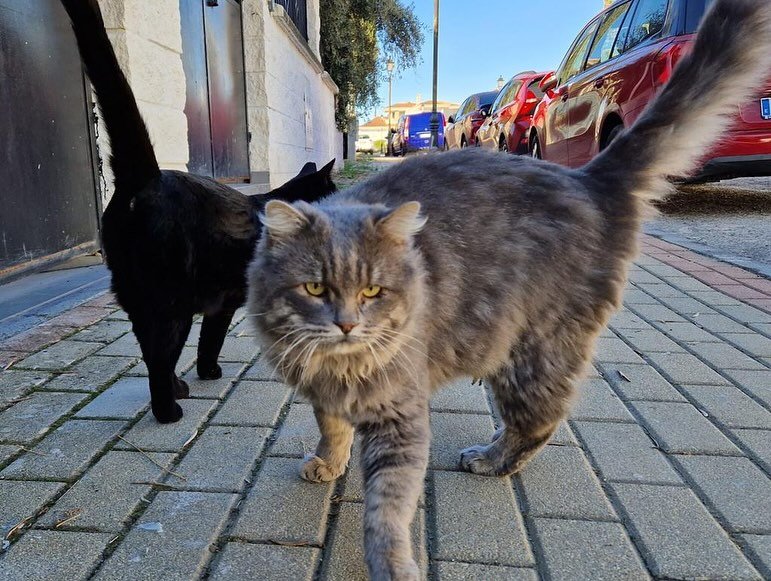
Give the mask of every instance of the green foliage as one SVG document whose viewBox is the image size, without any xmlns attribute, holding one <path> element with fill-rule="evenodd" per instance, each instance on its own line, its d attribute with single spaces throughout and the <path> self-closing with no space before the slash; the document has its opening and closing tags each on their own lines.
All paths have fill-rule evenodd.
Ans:
<svg viewBox="0 0 771 581">
<path fill-rule="evenodd" d="M 417 63 L 423 39 L 423 30 L 413 11 L 413 5 L 403 5 L 400 0 L 320 0 L 321 28 L 321 55 L 323 65 L 340 89 L 337 101 L 336 118 L 338 128 L 345 130 L 358 109 L 370 109 L 378 103 L 377 91 L 379 82 L 386 77 L 386 60 L 389 55 L 400 70 L 413 67 Z"/>
</svg>

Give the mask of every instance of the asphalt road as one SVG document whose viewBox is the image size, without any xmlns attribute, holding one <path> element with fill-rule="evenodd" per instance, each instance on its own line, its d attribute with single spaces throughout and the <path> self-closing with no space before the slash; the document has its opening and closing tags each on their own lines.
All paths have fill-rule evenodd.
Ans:
<svg viewBox="0 0 771 581">
<path fill-rule="evenodd" d="M 771 178 L 746 178 L 708 184 L 679 187 L 676 193 L 658 207 L 662 214 L 649 225 L 648 231 L 676 241 L 683 240 L 703 246 L 702 251 L 712 250 L 722 257 L 749 260 L 771 271 Z"/>
</svg>

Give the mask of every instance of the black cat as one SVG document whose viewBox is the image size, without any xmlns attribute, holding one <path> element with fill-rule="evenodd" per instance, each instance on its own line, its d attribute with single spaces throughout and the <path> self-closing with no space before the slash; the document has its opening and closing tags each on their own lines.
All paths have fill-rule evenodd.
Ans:
<svg viewBox="0 0 771 581">
<path fill-rule="evenodd" d="M 215 379 L 223 374 L 217 360 L 235 310 L 244 303 L 246 287 L 245 273 L 260 232 L 257 214 L 269 199 L 313 201 L 335 190 L 330 174 L 334 160 L 318 172 L 313 164 L 307 164 L 297 177 L 267 195 L 250 197 L 206 177 L 175 171 L 160 170 L 144 123 L 127 80 L 119 66 L 105 30 L 97 0 L 61 0 L 70 17 L 84 64 L 95 90 L 112 146 L 111 164 L 115 178 L 115 192 L 102 217 L 102 238 L 107 264 L 112 273 L 112 290 L 130 319 L 148 369 L 153 414 L 162 424 L 179 420 L 184 414 L 175 399 L 189 397 L 189 386 L 175 374 L 175 367 L 196 312 L 204 314 L 198 349 L 197 374 L 203 379 Z"/>
</svg>

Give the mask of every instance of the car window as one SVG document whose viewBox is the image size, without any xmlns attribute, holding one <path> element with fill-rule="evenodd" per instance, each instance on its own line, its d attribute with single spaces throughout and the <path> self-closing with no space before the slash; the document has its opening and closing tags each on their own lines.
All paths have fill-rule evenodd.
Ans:
<svg viewBox="0 0 771 581">
<path fill-rule="evenodd" d="M 588 57 L 585 68 L 590 68 L 599 64 L 605 62 L 611 58 L 612 53 L 615 41 L 621 27 L 624 17 L 629 9 L 630 3 L 620 5 L 606 14 L 599 28 Z"/>
<path fill-rule="evenodd" d="M 522 80 L 512 80 L 501 89 L 492 107 L 492 111 L 497 111 L 502 107 L 511 102 L 515 97 L 522 85 Z"/>
<path fill-rule="evenodd" d="M 705 13 L 707 8 L 711 5 L 714 0 L 688 0 L 686 9 L 685 28 L 685 34 L 696 32 L 699 24 Z"/>
<path fill-rule="evenodd" d="M 578 37 L 573 46 L 558 74 L 558 85 L 562 85 L 582 69 L 590 44 L 599 23 L 599 19 L 596 19 L 587 26 Z"/>
<path fill-rule="evenodd" d="M 627 51 L 641 43 L 645 40 L 655 35 L 662 30 L 667 12 L 668 0 L 640 0 L 630 24 L 623 51 Z"/>
<path fill-rule="evenodd" d="M 463 115 L 464 110 L 466 107 L 468 103 L 470 98 L 467 98 L 460 106 L 456 113 L 455 114 L 454 118 L 456 119 Z"/>
<path fill-rule="evenodd" d="M 539 85 L 543 77 L 533 80 L 528 86 L 528 90 L 532 91 L 537 99 L 540 101 L 544 95 L 543 91 L 540 89 Z"/>
</svg>

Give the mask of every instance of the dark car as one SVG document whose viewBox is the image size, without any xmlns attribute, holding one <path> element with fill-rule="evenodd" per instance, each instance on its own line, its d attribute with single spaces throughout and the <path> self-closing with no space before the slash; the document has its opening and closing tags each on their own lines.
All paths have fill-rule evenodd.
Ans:
<svg viewBox="0 0 771 581">
<path fill-rule="evenodd" d="M 431 122 L 432 112 L 416 113 L 417 114 L 401 115 L 397 127 L 391 138 L 392 153 L 396 156 L 403 155 L 407 153 L 431 148 Z M 441 149 L 444 145 L 444 129 L 446 122 L 443 112 L 437 112 L 438 120 L 438 142 L 435 146 Z"/>
<path fill-rule="evenodd" d="M 476 144 L 476 132 L 490 112 L 493 103 L 498 95 L 499 91 L 489 91 L 471 95 L 463 102 L 454 116 L 450 116 L 445 131 L 445 149 L 465 148 Z"/>
<path fill-rule="evenodd" d="M 490 115 L 486 118 L 476 133 L 476 142 L 479 146 L 491 149 L 496 149 L 521 155 L 529 152 L 528 133 L 531 124 L 533 111 L 543 95 L 538 85 L 546 74 L 529 71 L 516 75 L 503 86 L 492 106 Z"/>
<path fill-rule="evenodd" d="M 634 122 L 654 95 L 669 78 L 677 62 L 690 50 L 699 22 L 712 0 L 619 0 L 590 21 L 579 34 L 556 72 L 546 77 L 540 85 L 545 94 L 534 115 L 529 140 L 531 154 L 575 168 L 583 165 L 609 144 L 620 131 Z M 730 131 L 702 162 L 702 169 L 693 179 L 700 180 L 723 179 L 731 177 L 771 175 L 771 85 L 767 85 L 754 98 L 744 103 L 737 103 L 737 112 Z"/>
</svg>

